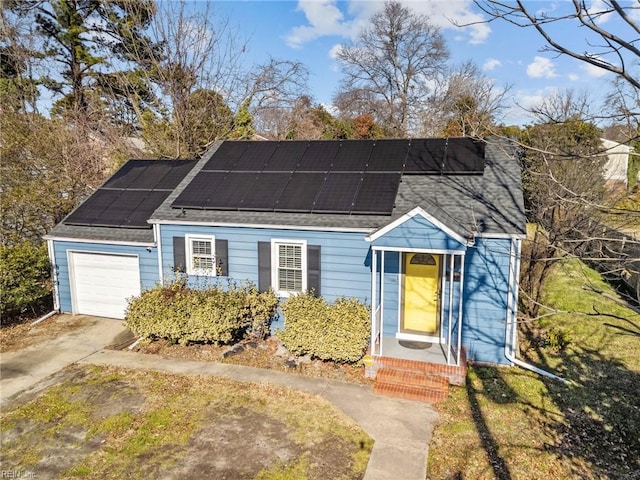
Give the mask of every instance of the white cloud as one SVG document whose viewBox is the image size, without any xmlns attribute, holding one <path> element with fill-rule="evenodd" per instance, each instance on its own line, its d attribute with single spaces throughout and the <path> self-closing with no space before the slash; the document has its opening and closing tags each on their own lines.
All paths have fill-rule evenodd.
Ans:
<svg viewBox="0 0 640 480">
<path fill-rule="evenodd" d="M 553 78 L 557 76 L 554 63 L 550 60 L 543 57 L 535 56 L 534 61 L 527 66 L 527 76 L 534 78 Z"/>
<path fill-rule="evenodd" d="M 580 78 L 580 76 L 576 74 L 569 74 L 568 77 L 571 81 L 578 81 Z"/>
<path fill-rule="evenodd" d="M 579 67 L 591 77 L 599 78 L 604 76 L 607 75 L 608 71 L 604 69 L 588 63 L 584 63 Z"/>
<path fill-rule="evenodd" d="M 346 9 L 347 18 L 338 5 L 337 0 L 299 0 L 297 10 L 304 13 L 307 23 L 293 28 L 286 36 L 287 45 L 297 49 L 307 42 L 326 36 L 338 36 L 346 38 L 354 38 L 363 27 L 369 24 L 370 17 L 384 6 L 383 1 L 375 1 L 349 0 Z M 488 37 L 492 29 L 484 22 L 481 14 L 472 11 L 473 0 L 427 0 L 418 2 L 414 0 L 400 0 L 403 4 L 416 13 L 429 16 L 432 23 L 444 29 L 457 30 L 463 34 L 462 38 L 472 44 L 483 43 Z"/>
<path fill-rule="evenodd" d="M 338 7 L 336 0 L 299 0 L 297 10 L 304 13 L 308 23 L 307 25 L 298 26 L 293 28 L 286 38 L 287 44 L 292 47 L 296 48 L 301 47 L 305 43 L 323 36 L 334 35 L 343 36 L 348 34 L 350 22 L 344 20 L 344 16 Z"/>
<path fill-rule="evenodd" d="M 595 16 L 596 20 L 595 24 L 602 24 L 606 22 L 610 19 L 612 15 L 611 8 L 604 0 L 592 0 L 591 5 L 587 7 L 587 11 L 590 16 Z M 606 11 L 610 13 L 602 13 Z"/>
<path fill-rule="evenodd" d="M 505 113 L 505 122 L 508 124 L 512 123 L 516 124 L 523 125 L 531 121 L 533 117 L 530 111 L 533 107 L 537 107 L 547 98 L 557 93 L 559 88 L 551 86 L 543 89 L 531 91 L 532 90 L 518 90 L 513 93 L 513 104 Z"/>
<path fill-rule="evenodd" d="M 342 44 L 336 44 L 330 49 L 329 53 L 329 57 L 335 60 L 337 57 L 338 53 L 342 50 L 343 46 Z"/>
<path fill-rule="evenodd" d="M 491 71 L 498 67 L 502 65 L 502 61 L 492 58 L 488 58 L 483 65 L 482 68 L 485 71 Z"/>
</svg>

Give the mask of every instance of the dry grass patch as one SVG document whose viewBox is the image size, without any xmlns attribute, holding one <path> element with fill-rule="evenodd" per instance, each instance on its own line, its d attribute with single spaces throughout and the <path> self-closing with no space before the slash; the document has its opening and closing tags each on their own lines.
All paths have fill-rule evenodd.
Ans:
<svg viewBox="0 0 640 480">
<path fill-rule="evenodd" d="M 328 478 L 359 479 L 363 477 L 373 442 L 354 422 L 318 396 L 278 387 L 256 385 L 207 376 L 186 376 L 144 371 L 101 367 L 73 367 L 59 373 L 59 383 L 24 403 L 5 410 L 2 415 L 2 470 L 31 471 L 39 478 L 168 479 L 186 477 L 240 479 L 259 478 L 265 480 L 281 478 L 322 479 Z"/>
<path fill-rule="evenodd" d="M 37 324 L 33 325 L 30 323 L 16 323 L 0 326 L 0 352 L 3 353 L 20 350 L 43 342 L 62 333 L 66 333 L 77 330 L 90 323 L 90 319 L 82 315 L 77 315 L 59 314 L 51 317 Z"/>
</svg>

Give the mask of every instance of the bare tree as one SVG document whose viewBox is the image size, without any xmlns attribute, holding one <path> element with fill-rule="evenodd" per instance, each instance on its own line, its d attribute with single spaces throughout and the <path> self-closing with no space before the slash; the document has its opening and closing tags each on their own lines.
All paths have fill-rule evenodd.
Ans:
<svg viewBox="0 0 640 480">
<path fill-rule="evenodd" d="M 342 87 L 343 95 L 358 91 L 373 102 L 370 111 L 360 111 L 359 114 L 372 113 L 378 122 L 392 131 L 395 136 L 405 136 L 417 129 L 424 100 L 430 92 L 429 82 L 437 73 L 442 72 L 449 55 L 444 39 L 439 28 L 432 24 L 427 16 L 416 14 L 395 0 L 384 3 L 384 8 L 372 16 L 370 26 L 364 29 L 353 43 L 342 47 L 337 54 L 337 59 L 341 64 L 345 77 Z"/>
<path fill-rule="evenodd" d="M 166 1 L 158 3 L 159 12 L 150 28 L 150 37 L 154 40 L 144 48 L 130 53 L 142 63 L 147 62 L 146 79 L 155 94 L 155 102 L 141 112 L 142 134 L 156 155 L 182 158 L 198 156 L 213 141 L 234 136 L 234 123 L 227 121 L 231 115 L 259 112 L 269 106 L 285 104 L 306 86 L 306 69 L 297 62 L 270 59 L 263 65 L 246 66 L 245 58 L 248 47 L 246 40 L 239 37 L 236 29 L 227 18 L 219 15 L 210 2 L 194 13 L 186 1 Z"/>
<path fill-rule="evenodd" d="M 615 74 L 616 79 L 607 101 L 608 112 L 590 113 L 584 97 L 576 96 L 572 99 L 553 99 L 536 109 L 541 128 L 572 128 L 577 120 L 584 120 L 586 111 L 592 119 L 626 123 L 626 132 L 630 133 L 629 144 L 637 141 L 640 130 L 639 76 L 640 45 L 638 41 L 640 26 L 637 19 L 638 5 L 611 0 L 588 3 L 584 0 L 572 0 L 569 10 L 545 11 L 536 5 L 519 0 L 512 2 L 501 0 L 473 0 L 488 17 L 486 22 L 501 21 L 508 22 L 518 28 L 535 29 L 544 41 L 543 51 L 564 55 Z M 525 164 L 525 179 L 539 176 L 538 189 L 551 195 L 550 200 L 556 200 L 555 207 L 550 206 L 544 209 L 545 215 L 558 218 L 566 217 L 574 208 L 581 207 L 580 214 L 588 228 L 576 227 L 574 238 L 558 236 L 554 239 L 548 238 L 544 241 L 553 248 L 545 254 L 531 257 L 543 262 L 547 259 L 553 262 L 560 256 L 573 255 L 587 261 L 596 261 L 606 271 L 617 275 L 640 270 L 640 243 L 624 236 L 616 229 L 622 224 L 640 224 L 640 208 L 637 201 L 630 196 L 623 205 L 612 202 L 610 196 L 600 201 L 581 194 L 571 182 L 579 178 L 586 182 L 582 171 L 568 172 L 571 166 L 590 162 L 606 153 L 600 144 L 587 151 L 566 152 L 561 147 L 561 141 L 546 145 L 533 142 L 524 142 L 524 158 L 538 158 L 534 164 Z M 580 31 L 585 39 L 583 47 L 576 47 L 574 42 L 566 42 L 553 33 L 558 27 Z M 548 225 L 541 224 L 546 237 L 557 233 L 548 229 L 559 226 L 553 222 Z M 599 176 L 593 173 L 590 181 L 600 183 Z M 530 213 L 530 220 L 536 222 L 541 219 Z M 565 170 L 566 174 L 558 175 L 556 169 Z"/>
<path fill-rule="evenodd" d="M 423 115 L 422 124 L 422 134 L 426 136 L 460 136 L 483 137 L 489 134 L 494 126 L 498 123 L 505 108 L 505 97 L 511 86 L 497 87 L 494 80 L 490 79 L 483 75 L 479 67 L 473 61 L 468 61 L 449 69 L 440 76 L 435 83 L 434 91 L 427 102 L 427 109 Z"/>
<path fill-rule="evenodd" d="M 605 188 L 604 167 L 608 154 L 601 142 L 601 131 L 593 124 L 584 120 L 580 115 L 588 101 L 584 95 L 577 95 L 569 90 L 546 99 L 534 109 L 537 121 L 523 130 L 520 135 L 523 165 L 523 181 L 527 219 L 530 224 L 529 238 L 523 243 L 523 261 L 521 273 L 521 295 L 523 311 L 531 318 L 538 317 L 542 303 L 542 292 L 548 275 L 559 261 L 569 258 L 578 258 L 598 266 L 605 275 L 618 279 L 630 272 L 639 270 L 640 243 L 617 231 L 622 227 L 640 223 L 640 210 L 619 205 L 620 193 Z"/>
<path fill-rule="evenodd" d="M 634 12 L 639 8 L 630 2 L 627 6 L 616 0 L 603 0 L 590 5 L 584 0 L 572 0 L 573 8 L 569 13 L 555 14 L 551 11 L 541 10 L 537 4 L 526 4 L 521 0 L 514 2 L 506 2 L 498 0 L 475 0 L 476 5 L 489 17 L 489 21 L 504 20 L 518 27 L 535 29 L 547 43 L 544 49 L 555 54 L 566 55 L 586 63 L 613 73 L 627 82 L 636 89 L 640 89 L 640 77 L 634 69 L 640 57 L 640 45 L 634 37 L 640 33 L 640 25 Z M 591 33 L 586 49 L 582 50 L 573 47 L 557 39 L 552 32 L 552 25 L 557 24 L 579 26 Z M 605 29 L 603 19 L 614 16 L 619 20 L 620 30 Z"/>
</svg>

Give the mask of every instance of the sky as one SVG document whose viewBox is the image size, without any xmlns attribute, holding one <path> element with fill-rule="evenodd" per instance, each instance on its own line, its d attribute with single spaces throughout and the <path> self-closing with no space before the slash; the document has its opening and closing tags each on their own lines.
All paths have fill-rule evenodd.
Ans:
<svg viewBox="0 0 640 480">
<path fill-rule="evenodd" d="M 451 53 L 450 63 L 459 63 L 471 60 L 481 67 L 485 75 L 493 79 L 498 87 L 511 86 L 507 99 L 508 107 L 502 122 L 506 124 L 525 124 L 532 121 L 522 109 L 535 105 L 553 93 L 570 88 L 578 93 L 587 92 L 595 105 L 602 101 L 604 93 L 611 89 L 613 74 L 570 58 L 543 51 L 544 39 L 532 29 L 519 28 L 504 21 L 481 23 L 486 18 L 471 0 L 403 0 L 402 3 L 417 13 L 428 15 L 431 21 L 441 28 Z M 248 38 L 248 58 L 257 63 L 264 62 L 269 56 L 281 59 L 301 61 L 310 71 L 309 85 L 314 101 L 330 107 L 332 98 L 338 89 L 341 76 L 339 65 L 335 59 L 335 51 L 339 46 L 354 40 L 361 29 L 368 25 L 368 20 L 383 4 L 377 1 L 294 0 L 276 1 L 237 0 L 213 2 L 213 8 L 223 16 L 227 16 L 242 37 Z M 585 29 L 573 24 L 563 23 L 552 28 L 555 39 L 578 47 L 580 51 L 586 49 L 590 40 Z M 528 6 L 535 10 L 556 14 L 571 9 L 572 3 L 565 1 L 527 1 Z M 600 23 L 602 27 L 628 38 L 637 38 L 637 32 L 624 31 L 624 26 L 614 18 L 604 17 Z M 640 23 L 640 2 L 636 0 L 623 0 L 629 5 L 635 5 L 634 18 Z M 587 4 L 595 11 L 602 7 L 602 0 L 587 0 Z"/>
</svg>

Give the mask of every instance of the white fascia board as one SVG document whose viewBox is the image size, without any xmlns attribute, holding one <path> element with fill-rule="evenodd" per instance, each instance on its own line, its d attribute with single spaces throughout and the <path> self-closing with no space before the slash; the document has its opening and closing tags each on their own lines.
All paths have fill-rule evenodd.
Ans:
<svg viewBox="0 0 640 480">
<path fill-rule="evenodd" d="M 403 247 L 374 246 L 370 247 L 374 251 L 394 252 L 411 253 L 419 253 L 442 254 L 463 255 L 467 251 L 462 249 L 460 250 L 436 249 L 423 248 Z"/>
<path fill-rule="evenodd" d="M 383 236 L 390 231 L 414 217 L 419 215 L 432 224 L 463 245 L 467 245 L 469 241 L 454 231 L 449 227 L 424 210 L 423 208 L 418 206 L 414 208 L 407 213 L 369 235 L 365 239 L 366 241 L 371 242 Z"/>
<path fill-rule="evenodd" d="M 497 233 L 480 233 L 475 235 L 475 237 L 484 238 L 507 239 L 519 239 L 523 240 L 527 238 L 526 234 L 522 234 L 518 233 L 519 234 Z"/>
<path fill-rule="evenodd" d="M 60 237 L 47 235 L 42 237 L 45 240 L 59 241 L 72 242 L 92 244 L 100 244 L 132 246 L 151 247 L 156 247 L 156 242 L 143 242 L 127 241 L 105 240 L 88 239 L 68 237 Z"/>
<path fill-rule="evenodd" d="M 249 228 L 272 229 L 292 230 L 315 231 L 325 231 L 349 233 L 363 233 L 367 234 L 372 232 L 373 228 L 359 228 L 337 227 L 303 226 L 290 225 L 272 224 L 231 223 L 221 222 L 192 221 L 170 220 L 162 220 L 152 219 L 147 222 L 152 224 L 169 225 L 197 226 L 218 227 L 234 227 Z"/>
</svg>

